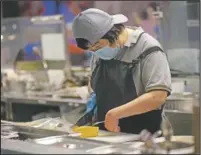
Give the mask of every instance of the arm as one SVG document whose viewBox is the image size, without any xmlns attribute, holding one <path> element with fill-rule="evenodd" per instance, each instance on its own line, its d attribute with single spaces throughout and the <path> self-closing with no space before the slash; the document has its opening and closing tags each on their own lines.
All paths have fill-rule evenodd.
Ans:
<svg viewBox="0 0 201 155">
<path fill-rule="evenodd" d="M 112 109 L 113 113 L 116 117 L 120 119 L 123 118 L 148 112 L 156 109 L 160 107 L 165 101 L 168 95 L 170 94 L 171 90 L 171 78 L 169 66 L 166 58 L 165 54 L 159 51 L 153 53 L 149 56 L 146 59 L 143 64 L 142 71 L 142 81 L 144 85 L 146 93 L 128 103 L 116 108 Z"/>
<path fill-rule="evenodd" d="M 160 90 L 156 90 L 144 94 L 136 99 L 130 102 L 119 107 L 114 109 L 116 112 L 115 116 L 120 119 L 123 118 L 144 113 L 154 110 L 160 107 L 165 101 L 167 97 L 167 92 L 165 91 Z"/>
</svg>

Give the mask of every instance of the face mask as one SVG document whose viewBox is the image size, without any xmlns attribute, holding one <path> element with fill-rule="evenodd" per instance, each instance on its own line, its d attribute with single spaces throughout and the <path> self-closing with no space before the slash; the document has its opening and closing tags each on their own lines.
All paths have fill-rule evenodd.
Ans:
<svg viewBox="0 0 201 155">
<path fill-rule="evenodd" d="M 102 48 L 96 51 L 94 54 L 100 58 L 104 60 L 110 60 L 114 58 L 115 58 L 115 56 L 119 53 L 120 49 L 121 48 L 115 48 L 106 47 Z"/>
</svg>

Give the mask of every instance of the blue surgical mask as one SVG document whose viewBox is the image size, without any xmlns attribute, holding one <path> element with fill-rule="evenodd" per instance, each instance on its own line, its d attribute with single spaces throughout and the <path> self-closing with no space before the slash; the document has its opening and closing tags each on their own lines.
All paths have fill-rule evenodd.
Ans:
<svg viewBox="0 0 201 155">
<path fill-rule="evenodd" d="M 108 47 L 104 47 L 100 49 L 99 49 L 95 52 L 94 53 L 95 55 L 104 60 L 110 60 L 114 58 L 116 57 L 114 56 L 118 56 L 116 55 L 120 52 L 120 48 L 113 48 L 106 46 Z"/>
</svg>

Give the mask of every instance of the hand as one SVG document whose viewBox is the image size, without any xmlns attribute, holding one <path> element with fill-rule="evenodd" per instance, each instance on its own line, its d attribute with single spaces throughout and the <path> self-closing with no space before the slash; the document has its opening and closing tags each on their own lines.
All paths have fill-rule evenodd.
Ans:
<svg viewBox="0 0 201 155">
<path fill-rule="evenodd" d="M 104 120 L 105 126 L 105 127 L 108 131 L 115 132 L 120 132 L 119 121 L 117 117 L 115 116 L 115 112 L 112 108 L 112 110 L 108 111 L 105 117 L 105 122 Z"/>
<path fill-rule="evenodd" d="M 40 51 L 38 47 L 33 47 L 33 53 L 40 56 Z"/>
</svg>

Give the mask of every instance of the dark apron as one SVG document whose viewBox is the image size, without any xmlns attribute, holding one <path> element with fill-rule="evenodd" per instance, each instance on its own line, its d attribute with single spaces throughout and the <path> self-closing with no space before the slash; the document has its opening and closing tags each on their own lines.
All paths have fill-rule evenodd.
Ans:
<svg viewBox="0 0 201 155">
<path fill-rule="evenodd" d="M 163 51 L 158 47 L 152 47 L 139 56 L 137 60 L 133 61 L 132 63 L 128 63 L 122 62 L 118 60 L 105 60 L 99 59 L 95 68 L 92 74 L 91 85 L 96 95 L 97 113 L 97 121 L 104 121 L 106 113 L 110 110 L 114 108 L 122 105 L 128 103 L 128 102 L 137 98 L 137 95 L 135 85 L 133 78 L 133 71 L 138 63 L 149 54 L 158 50 Z M 129 133 L 138 134 L 144 129 L 146 129 L 153 133 L 160 129 L 160 125 L 162 120 L 162 108 L 153 111 L 138 115 L 132 116 L 125 118 L 119 120 L 119 125 L 122 132 Z M 105 130 L 104 124 L 99 125 L 100 129 Z"/>
</svg>

